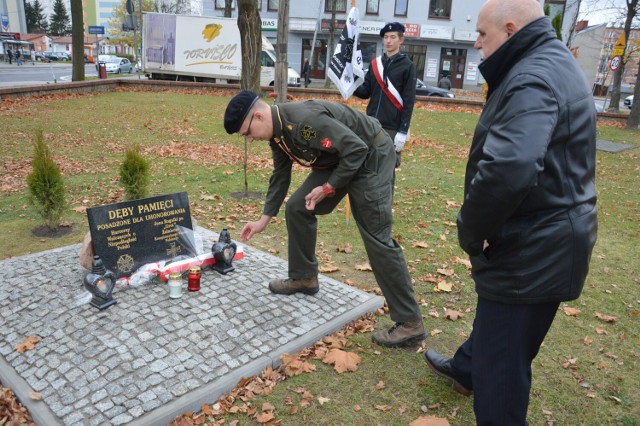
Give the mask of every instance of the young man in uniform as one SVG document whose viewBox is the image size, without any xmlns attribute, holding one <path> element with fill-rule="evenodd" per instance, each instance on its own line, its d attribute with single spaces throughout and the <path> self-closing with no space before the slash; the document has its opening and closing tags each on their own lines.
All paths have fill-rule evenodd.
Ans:
<svg viewBox="0 0 640 426">
<path fill-rule="evenodd" d="M 273 158 L 274 169 L 271 176 L 264 209 L 260 219 L 246 224 L 239 235 L 244 242 L 267 227 L 272 217 L 276 216 L 287 194 L 291 181 L 292 166 L 294 162 L 312 170 L 301 186 L 290 196 L 286 204 L 285 215 L 288 234 L 288 278 L 272 280 L 268 287 L 273 293 L 289 295 L 297 292 L 312 295 L 319 291 L 317 259 L 315 253 L 317 234 L 317 216 L 332 212 L 345 195 L 349 196 L 353 215 L 363 240 L 376 280 L 388 303 L 391 319 L 396 323 L 390 330 L 374 333 L 372 339 L 382 346 L 395 347 L 419 342 L 426 337 L 420 308 L 416 299 L 402 249 L 391 236 L 392 216 L 392 179 L 396 162 L 393 142 L 383 130 L 379 122 L 343 104 L 314 100 L 270 106 L 251 91 L 242 91 L 231 100 L 225 112 L 224 125 L 228 134 L 238 133 L 250 141 L 261 140 L 269 141 Z"/>
<path fill-rule="evenodd" d="M 400 153 L 406 142 L 415 101 L 416 85 L 416 67 L 406 54 L 399 52 L 404 40 L 405 27 L 396 21 L 385 25 L 380 32 L 386 53 L 372 61 L 363 83 L 355 90 L 354 95 L 363 99 L 370 99 L 367 108 L 367 115 L 377 118 L 394 143 L 397 154 L 397 167 L 400 163 Z"/>
</svg>

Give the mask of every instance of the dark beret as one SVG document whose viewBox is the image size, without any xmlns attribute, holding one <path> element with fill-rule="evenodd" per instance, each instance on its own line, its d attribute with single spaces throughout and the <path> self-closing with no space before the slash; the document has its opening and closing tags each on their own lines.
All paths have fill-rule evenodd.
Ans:
<svg viewBox="0 0 640 426">
<path fill-rule="evenodd" d="M 256 102 L 260 99 L 259 95 L 252 91 L 244 90 L 234 96 L 227 106 L 224 117 L 224 127 L 228 134 L 232 134 L 238 132 L 249 112 Z"/>
<path fill-rule="evenodd" d="M 405 26 L 398 22 L 391 22 L 391 23 L 384 24 L 386 25 L 380 30 L 380 37 L 383 37 L 385 33 L 390 32 L 397 32 L 404 33 L 405 31 Z"/>
</svg>

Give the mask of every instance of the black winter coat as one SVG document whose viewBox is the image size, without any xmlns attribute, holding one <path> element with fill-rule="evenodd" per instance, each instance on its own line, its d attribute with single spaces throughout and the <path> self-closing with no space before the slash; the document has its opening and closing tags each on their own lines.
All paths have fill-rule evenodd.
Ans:
<svg viewBox="0 0 640 426">
<path fill-rule="evenodd" d="M 569 50 L 558 40 L 548 18 L 542 18 L 533 22 L 515 34 L 480 65 L 480 69 L 489 86 L 488 98 L 475 130 L 466 171 L 463 203 L 458 216 L 458 236 L 461 247 L 470 255 L 478 296 L 505 303 L 540 303 L 573 300 L 579 296 L 583 287 L 597 233 L 595 169 L 596 116 L 592 95 L 581 70 Z M 485 239 L 489 245 L 483 249 Z"/>
</svg>

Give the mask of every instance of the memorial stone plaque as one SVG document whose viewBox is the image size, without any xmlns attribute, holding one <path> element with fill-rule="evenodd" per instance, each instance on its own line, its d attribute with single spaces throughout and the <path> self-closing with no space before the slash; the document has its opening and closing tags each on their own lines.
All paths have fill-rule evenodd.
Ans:
<svg viewBox="0 0 640 426">
<path fill-rule="evenodd" d="M 87 211 L 89 226 L 95 254 L 99 256 L 106 267 L 115 273 L 117 277 L 128 276 L 144 264 L 171 259 L 182 256 L 194 256 L 193 249 L 188 242 L 192 240 L 192 225 L 187 192 L 176 193 L 88 208 Z"/>
</svg>

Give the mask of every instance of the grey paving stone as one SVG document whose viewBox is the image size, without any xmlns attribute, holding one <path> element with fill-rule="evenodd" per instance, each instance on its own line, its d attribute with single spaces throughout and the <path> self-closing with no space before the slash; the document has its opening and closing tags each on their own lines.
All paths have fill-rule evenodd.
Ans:
<svg viewBox="0 0 640 426">
<path fill-rule="evenodd" d="M 32 390 L 41 392 L 46 409 L 36 406 L 23 394 L 27 408 L 44 416 L 46 425 L 114 425 L 135 422 L 146 425 L 145 418 L 161 406 L 168 414 L 159 422 L 166 424 L 183 412 L 180 405 L 198 395 L 199 403 L 213 403 L 227 389 L 219 388 L 218 381 L 227 377 L 242 378 L 278 363 L 279 350 L 285 345 L 293 350 L 314 344 L 319 332 L 330 333 L 365 311 L 380 307 L 383 300 L 321 276 L 321 291 L 314 297 L 295 295 L 285 297 L 269 293 L 265 283 L 287 271 L 286 262 L 245 246 L 245 259 L 236 262 L 236 272 L 222 276 L 210 270 L 203 271 L 202 291 L 185 293 L 181 299 L 169 300 L 165 284 L 122 289 L 114 293 L 117 304 L 104 311 L 76 303 L 84 292 L 81 285 L 86 271 L 78 265 L 79 244 L 20 257 L 0 260 L 0 355 L 18 377 L 25 392 Z M 12 349 L 28 335 L 39 335 L 42 339 L 35 350 L 19 354 Z M 203 236 L 203 250 L 209 250 L 215 234 L 198 227 L 198 234 Z M 0 382 L 5 380 L 5 371 L 0 370 Z"/>
</svg>

